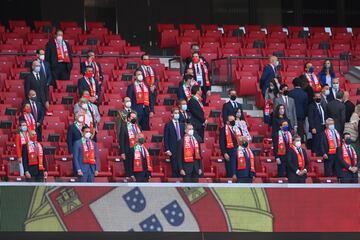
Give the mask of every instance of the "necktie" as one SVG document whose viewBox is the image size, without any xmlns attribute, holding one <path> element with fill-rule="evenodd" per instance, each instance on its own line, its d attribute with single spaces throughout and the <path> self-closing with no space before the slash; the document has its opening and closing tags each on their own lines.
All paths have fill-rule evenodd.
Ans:
<svg viewBox="0 0 360 240">
<path fill-rule="evenodd" d="M 318 108 L 321 118 L 321 123 L 324 124 L 324 118 L 322 110 L 320 104 L 318 104 Z"/>
<path fill-rule="evenodd" d="M 39 74 L 37 72 L 36 77 L 37 81 L 41 80 L 40 79 Z"/>
<path fill-rule="evenodd" d="M 37 110 L 36 105 L 34 101 L 32 101 L 32 105 L 34 117 L 37 122 Z"/>
<path fill-rule="evenodd" d="M 145 154 L 143 147 L 141 147 L 141 149 L 142 157 L 145 158 L 146 157 Z"/>
<path fill-rule="evenodd" d="M 236 108 L 236 103 L 234 102 L 232 102 L 233 108 Z"/>
<path fill-rule="evenodd" d="M 175 123 L 176 128 L 177 140 L 180 140 L 181 139 L 180 132 L 179 122 L 177 120 Z"/>
<path fill-rule="evenodd" d="M 126 111 L 129 113 L 132 111 L 129 109 Z"/>
<path fill-rule="evenodd" d="M 283 135 L 285 143 L 289 143 L 288 142 L 287 134 L 284 133 Z"/>
<path fill-rule="evenodd" d="M 354 167 L 354 160 L 352 154 L 351 147 L 349 146 L 346 148 L 348 149 L 348 153 L 350 157 L 352 167 L 353 165 Z"/>
<path fill-rule="evenodd" d="M 37 145 L 34 141 L 33 145 L 34 143 L 34 148 L 37 156 L 38 156 L 38 152 Z"/>
<path fill-rule="evenodd" d="M 336 134 L 334 130 L 331 130 L 333 140 L 334 140 L 335 147 L 337 147 L 337 141 Z"/>
<path fill-rule="evenodd" d="M 41 62 L 42 69 L 45 76 L 46 79 L 46 74 L 45 67 L 43 62 Z"/>
<path fill-rule="evenodd" d="M 136 136 L 137 133 L 135 125 L 133 124 L 132 128 L 133 126 L 133 131 L 135 134 Z"/>
<path fill-rule="evenodd" d="M 200 73 L 199 65 L 198 64 L 194 65 L 196 66 L 196 69 L 198 76 Z"/>
<path fill-rule="evenodd" d="M 287 109 L 288 103 L 288 99 L 285 95 L 285 106 Z"/>
<path fill-rule="evenodd" d="M 248 159 L 249 157 L 247 150 L 248 149 L 245 149 L 243 150 L 245 158 Z"/>
<path fill-rule="evenodd" d="M 86 140 L 86 144 L 89 151 L 90 146 L 89 145 L 89 140 Z"/>
</svg>

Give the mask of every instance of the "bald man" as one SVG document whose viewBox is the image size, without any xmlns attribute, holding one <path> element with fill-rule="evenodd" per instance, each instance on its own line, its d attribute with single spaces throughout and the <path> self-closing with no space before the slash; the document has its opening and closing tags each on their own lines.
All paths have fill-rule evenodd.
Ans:
<svg viewBox="0 0 360 240">
<path fill-rule="evenodd" d="M 351 115 L 353 114 L 355 109 L 355 105 L 349 100 L 349 93 L 348 91 L 344 91 L 343 102 L 345 106 L 345 122 L 350 122 Z"/>
<path fill-rule="evenodd" d="M 265 93 L 268 87 L 271 80 L 272 79 L 276 77 L 277 67 L 279 64 L 278 58 L 275 56 L 271 56 L 269 59 L 269 63 L 265 66 L 261 77 L 260 80 L 260 87 L 262 91 L 262 95 L 265 96 Z"/>
</svg>

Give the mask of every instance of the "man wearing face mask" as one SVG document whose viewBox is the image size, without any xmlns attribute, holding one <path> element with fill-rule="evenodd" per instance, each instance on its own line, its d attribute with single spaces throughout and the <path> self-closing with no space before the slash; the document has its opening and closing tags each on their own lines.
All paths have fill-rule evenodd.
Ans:
<svg viewBox="0 0 360 240">
<path fill-rule="evenodd" d="M 343 90 L 336 93 L 336 100 L 334 100 L 328 103 L 327 107 L 327 111 L 328 117 L 329 117 L 333 118 L 335 122 L 335 126 L 336 130 L 340 133 L 343 133 L 344 131 L 345 122 L 346 116 L 346 112 L 344 103 L 342 102 L 344 94 Z"/>
<path fill-rule="evenodd" d="M 325 177 L 331 177 L 336 176 L 336 152 L 337 148 L 341 146 L 341 138 L 339 133 L 335 128 L 334 121 L 331 117 L 326 120 L 326 128 L 322 134 L 321 135 L 321 143 L 320 145 L 321 149 L 321 153 L 323 157 L 324 163 L 324 173 Z"/>
<path fill-rule="evenodd" d="M 82 128 L 85 124 L 84 123 L 85 117 L 83 113 L 76 113 L 75 116 L 74 123 L 70 125 L 69 126 L 67 130 L 67 141 L 68 153 L 71 154 L 73 153 L 73 149 L 75 142 L 82 138 Z"/>
<path fill-rule="evenodd" d="M 99 163 L 98 149 L 96 143 L 91 140 L 91 134 L 89 126 L 86 125 L 82 127 L 82 138 L 75 142 L 73 150 L 73 159 L 75 167 L 74 171 L 76 171 L 80 182 L 94 182 L 94 177 L 96 177 L 99 173 L 100 166 Z"/>
<path fill-rule="evenodd" d="M 143 78 L 150 88 L 150 98 L 152 98 L 152 102 L 156 102 L 157 91 L 158 81 L 159 83 L 158 77 L 154 68 L 150 66 L 150 58 L 148 54 L 145 54 L 141 56 L 142 64 L 141 63 L 140 69 L 142 72 Z"/>
<path fill-rule="evenodd" d="M 44 152 L 43 147 L 37 140 L 36 131 L 29 131 L 29 139 L 28 143 L 22 146 L 22 158 L 25 174 L 27 181 L 36 182 L 40 182 L 44 181 L 47 177 L 47 164 Z"/>
<path fill-rule="evenodd" d="M 229 101 L 223 104 L 222 111 L 222 116 L 223 122 L 224 124 L 227 120 L 227 117 L 230 115 L 235 115 L 238 110 L 240 110 L 242 118 L 243 118 L 244 114 L 243 113 L 242 104 L 236 101 L 237 97 L 237 93 L 235 89 L 229 89 L 228 91 Z"/>
<path fill-rule="evenodd" d="M 351 144 L 352 142 L 350 133 L 344 133 L 344 137 L 342 145 L 338 147 L 337 152 L 337 162 L 338 176 L 338 180 L 342 183 L 358 183 L 358 175 L 359 163 L 358 158 L 356 152 L 354 148 Z"/>
<path fill-rule="evenodd" d="M 200 58 L 199 53 L 196 52 L 191 55 L 193 56 L 192 60 L 188 66 L 188 68 L 189 68 L 193 69 L 194 73 L 194 78 L 195 80 L 201 88 L 202 90 L 202 103 L 206 105 L 206 97 L 211 95 L 211 87 L 209 69 L 205 62 Z"/>
<path fill-rule="evenodd" d="M 192 60 L 193 53 L 198 53 L 200 52 L 200 48 L 198 44 L 192 44 L 190 48 L 190 56 L 188 56 L 185 60 L 185 69 L 190 69 L 188 68 L 189 64 L 193 61 Z M 201 58 L 206 65 L 208 68 L 209 66 L 209 64 L 204 57 L 200 55 L 199 57 Z"/>
<path fill-rule="evenodd" d="M 226 171 L 226 177 L 231 178 L 235 173 L 231 167 L 231 163 L 235 161 L 236 161 L 236 151 L 239 144 L 240 139 L 242 135 L 241 130 L 235 126 L 235 117 L 232 115 L 228 115 L 227 118 L 226 124 L 220 131 L 220 140 L 219 138 L 220 147 L 222 155 L 224 158 L 225 167 Z"/>
<path fill-rule="evenodd" d="M 182 123 L 191 123 L 191 114 L 188 108 L 187 101 L 184 99 L 180 99 L 178 105 L 180 112 L 180 117 L 179 121 Z"/>
<path fill-rule="evenodd" d="M 84 91 L 86 90 L 87 91 L 90 93 L 90 102 L 95 103 L 99 103 L 100 97 L 100 88 L 98 82 L 94 77 L 93 70 L 92 66 L 87 66 L 86 69 L 85 74 L 83 77 L 79 79 L 77 84 L 78 88 L 79 95 L 82 96 Z"/>
<path fill-rule="evenodd" d="M 134 74 L 135 79 L 133 83 L 128 86 L 127 91 L 127 95 L 125 95 L 131 99 L 131 104 L 133 109 L 137 112 L 138 122 L 142 129 L 143 130 L 150 130 L 149 119 L 153 117 L 154 113 L 154 106 L 155 102 L 153 102 L 154 99 L 150 95 L 151 91 L 149 85 L 145 81 L 141 70 L 137 69 Z"/>
<path fill-rule="evenodd" d="M 121 157 L 124 161 L 124 165 L 125 171 L 127 176 L 130 177 L 130 162 L 132 159 L 130 156 L 130 152 L 131 148 L 133 148 L 136 143 L 137 135 L 141 132 L 140 128 L 137 123 L 137 116 L 136 112 L 129 112 L 127 116 L 127 123 L 123 125 L 123 127 L 121 131 L 120 132 L 120 142 L 119 140 L 120 147 L 120 151 Z"/>
<path fill-rule="evenodd" d="M 37 61 L 39 61 L 41 67 L 40 68 L 40 74 L 43 74 L 46 80 L 48 86 L 50 85 L 54 85 L 53 81 L 52 80 L 52 75 L 50 67 L 50 64 L 46 61 L 45 60 L 45 50 L 43 49 L 39 49 L 37 50 L 36 51 Z"/>
<path fill-rule="evenodd" d="M 314 94 L 314 99 L 313 97 L 314 102 L 309 105 L 308 113 L 309 131 L 311 132 L 312 136 L 312 152 L 317 154 L 315 155 L 319 156 L 323 156 L 321 154 L 320 148 L 321 140 L 321 136 L 324 130 L 325 124 L 325 119 L 327 119 L 327 114 L 326 109 L 323 108 L 321 104 L 321 96 L 320 92 L 318 92 Z"/>
<path fill-rule="evenodd" d="M 124 108 L 123 109 L 118 111 L 117 118 L 117 134 L 120 140 L 120 132 L 123 127 L 127 122 L 127 117 L 130 112 L 132 112 L 131 105 L 131 100 L 129 97 L 125 97 L 123 100 L 123 104 Z"/>
<path fill-rule="evenodd" d="M 131 179 L 135 182 L 148 182 L 151 177 L 151 173 L 153 170 L 153 166 L 151 157 L 147 148 L 144 143 L 145 143 L 145 139 L 143 134 L 139 133 L 137 136 L 137 140 L 133 148 L 131 148 L 129 158 L 130 158 L 129 163 L 130 175 Z"/>
<path fill-rule="evenodd" d="M 291 144 L 290 145 L 289 152 L 287 156 L 287 174 L 288 182 L 291 183 L 304 183 L 306 182 L 307 172 L 309 162 L 307 157 L 306 150 L 301 147 L 301 140 L 300 136 L 296 135 L 295 135 Z"/>
<path fill-rule="evenodd" d="M 193 75 L 185 74 L 187 75 L 184 75 L 183 79 L 179 84 L 177 96 L 178 96 L 178 99 L 186 99 L 187 101 L 190 100 L 191 96 L 191 88 L 194 86 L 198 85 L 198 84 L 194 79 Z"/>
<path fill-rule="evenodd" d="M 289 90 L 288 92 L 288 87 L 286 84 L 282 84 L 280 87 L 280 96 L 277 98 L 275 98 L 273 107 L 275 109 L 277 105 L 281 104 L 285 106 L 285 112 L 290 121 L 291 125 L 294 129 L 294 132 L 297 132 L 297 115 L 295 103 L 294 99 L 288 96 Z"/>
<path fill-rule="evenodd" d="M 253 179 L 256 177 L 255 164 L 255 158 L 253 153 L 249 146 L 248 141 L 246 137 L 240 137 L 239 142 L 239 146 L 235 149 L 236 153 L 236 157 L 230 161 L 231 164 L 232 180 L 233 182 L 242 183 L 252 183 Z"/>
<path fill-rule="evenodd" d="M 20 176 L 24 176 L 24 171 L 22 159 L 22 147 L 28 143 L 29 139 L 29 135 L 27 130 L 27 126 L 26 122 L 22 119 L 20 119 L 19 122 L 19 130 L 15 137 L 15 142 L 17 159 L 19 166 L 19 170 Z"/>
<path fill-rule="evenodd" d="M 80 70 L 81 74 L 85 75 L 86 73 L 86 68 L 89 66 L 91 66 L 93 70 L 93 75 L 94 79 L 98 82 L 99 86 L 99 88 L 101 88 L 103 81 L 104 78 L 102 70 L 101 65 L 100 63 L 96 62 L 95 55 L 94 51 L 91 50 L 87 52 L 86 60 L 80 63 Z"/>
<path fill-rule="evenodd" d="M 171 115 L 172 119 L 167 123 L 166 124 L 164 128 L 164 151 L 167 156 L 170 157 L 171 167 L 172 165 L 172 177 L 176 178 L 181 176 L 179 174 L 178 164 L 176 160 L 177 153 L 176 150 L 176 146 L 178 141 L 183 138 L 185 129 L 185 125 L 179 121 L 180 117 L 180 111 L 178 107 L 174 107 L 171 111 Z"/>
<path fill-rule="evenodd" d="M 191 112 L 192 118 L 192 122 L 194 126 L 195 131 L 198 133 L 201 139 L 200 141 L 203 142 L 204 138 L 204 133 L 207 122 L 204 111 L 204 107 L 202 103 L 202 92 L 200 86 L 194 86 L 192 89 L 192 98 L 189 100 L 188 105 L 189 111 Z"/>
<path fill-rule="evenodd" d="M 314 68 L 312 64 L 313 63 L 307 62 L 304 67 L 305 72 L 304 74 L 308 81 L 310 86 L 313 88 L 314 92 L 320 92 L 321 90 L 321 83 L 314 72 Z"/>
<path fill-rule="evenodd" d="M 53 81 L 58 80 L 70 80 L 70 75 L 72 68 L 72 53 L 71 48 L 68 42 L 63 39 L 63 31 L 59 29 L 56 32 L 55 39 L 51 39 L 47 44 L 46 55 L 46 60 L 50 63 Z"/>
<path fill-rule="evenodd" d="M 270 81 L 276 77 L 277 73 L 277 67 L 279 66 L 279 62 L 277 57 L 275 56 L 271 56 L 269 59 L 269 63 L 265 66 L 261 77 L 259 81 L 260 83 L 260 89 L 262 90 L 262 94 L 265 98 L 265 93 L 266 91 L 269 87 Z"/>
<path fill-rule="evenodd" d="M 336 95 L 340 90 L 339 82 L 339 78 L 334 78 L 332 81 L 332 83 L 330 89 L 330 93 L 327 97 L 328 102 L 332 102 L 331 101 L 336 99 Z"/>
<path fill-rule="evenodd" d="M 49 90 L 47 82 L 47 81 L 42 73 L 41 75 L 41 65 L 39 61 L 35 60 L 32 64 L 32 73 L 27 75 L 24 81 L 24 90 L 26 98 L 29 94 L 29 90 L 34 90 L 36 94 L 38 101 L 42 104 L 44 108 L 48 109 L 49 107 Z"/>
<path fill-rule="evenodd" d="M 24 110 L 29 111 L 34 119 L 35 123 L 35 130 L 37 134 L 38 139 L 36 140 L 41 141 L 42 141 L 42 127 L 45 115 L 45 113 L 44 109 L 42 105 L 39 101 L 36 93 L 34 90 L 30 90 L 28 94 L 28 99 L 23 103 L 29 105 L 30 105 L 30 110 L 26 109 Z"/>
<path fill-rule="evenodd" d="M 330 94 L 330 88 L 328 84 L 324 84 L 322 87 L 321 96 L 321 104 L 324 109 L 328 108 L 327 107 L 328 102 L 327 98 Z"/>
<path fill-rule="evenodd" d="M 292 142 L 292 136 L 289 130 L 288 123 L 288 122 L 284 120 L 280 122 L 280 129 L 277 134 L 273 139 L 273 146 L 275 159 L 278 166 L 278 177 L 285 177 L 286 175 L 286 162 L 287 158 L 286 157 L 288 153 L 290 145 Z"/>
<path fill-rule="evenodd" d="M 187 124 L 185 128 L 185 134 L 183 138 L 177 142 L 177 161 L 179 165 L 180 175 L 184 177 L 184 182 L 197 182 L 199 177 L 203 176 L 203 168 L 201 152 L 200 144 L 198 140 L 194 136 L 194 129 L 191 124 Z"/>
</svg>

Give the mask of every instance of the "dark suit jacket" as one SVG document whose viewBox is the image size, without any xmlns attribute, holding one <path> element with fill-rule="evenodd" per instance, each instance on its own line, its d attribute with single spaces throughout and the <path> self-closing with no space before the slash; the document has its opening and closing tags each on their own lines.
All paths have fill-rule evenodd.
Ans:
<svg viewBox="0 0 360 240">
<path fill-rule="evenodd" d="M 225 129 L 225 127 L 222 127 L 220 131 L 220 140 L 219 138 L 220 147 L 222 155 L 224 155 L 226 153 L 230 154 L 228 153 L 230 152 L 227 151 L 232 150 L 226 147 L 227 145 Z M 234 148 L 237 148 L 238 146 L 237 140 L 235 134 L 231 131 L 230 131 L 232 139 L 233 145 L 234 143 Z"/>
<path fill-rule="evenodd" d="M 41 123 L 39 124 L 42 125 L 44 120 L 45 114 L 45 110 L 42 104 L 38 101 L 36 102 L 34 103 L 36 103 L 37 111 L 37 118 L 34 114 L 34 112 L 33 108 L 32 108 L 32 112 L 31 112 L 37 123 Z M 25 103 L 23 104 L 30 104 L 31 106 L 32 107 L 32 105 L 31 105 L 29 100 L 27 100 L 23 102 Z"/>
<path fill-rule="evenodd" d="M 270 83 L 269 85 L 271 79 L 275 78 L 275 72 L 273 68 L 270 64 L 267 64 L 264 68 L 260 80 L 260 88 L 262 91 L 264 97 L 265 93 L 265 92 L 267 88 L 269 88 Z"/>
<path fill-rule="evenodd" d="M 127 98 L 128 96 L 131 100 L 131 103 L 132 109 L 138 113 L 143 111 L 144 105 L 142 104 L 137 104 L 136 99 L 136 95 L 134 87 L 134 83 L 131 84 L 127 86 Z M 149 107 L 145 107 L 146 111 L 148 111 L 149 112 L 147 113 L 154 112 L 154 108 L 155 102 L 153 102 L 153 98 L 151 97 L 150 96 L 151 93 L 150 88 L 144 80 L 144 83 L 148 86 L 149 92 L 149 97 L 150 105 Z"/>
<path fill-rule="evenodd" d="M 71 155 L 73 152 L 73 148 L 76 141 L 82 138 L 82 134 L 80 130 L 77 128 L 75 124 L 71 124 L 68 128 L 67 133 L 67 141 L 68 151 Z"/>
<path fill-rule="evenodd" d="M 340 177 L 344 176 L 343 175 L 343 173 L 353 173 L 348 170 L 349 166 L 350 167 L 344 160 L 342 152 L 342 147 L 338 147 L 340 148 L 337 148 L 336 156 L 337 162 L 337 167 L 338 171 L 337 175 Z M 357 165 L 356 167 L 360 168 L 360 163 L 358 159 Z M 344 172 L 343 168 L 348 169 L 346 170 Z"/>
<path fill-rule="evenodd" d="M 46 50 L 46 62 L 47 60 L 50 64 L 51 70 L 53 75 L 53 79 L 56 79 L 56 70 L 58 62 L 58 59 L 56 45 L 54 39 L 49 39 L 51 40 L 47 43 Z M 72 67 L 73 63 L 72 58 L 72 52 L 71 47 L 67 41 L 65 41 L 69 55 L 70 61 L 70 63 L 67 63 L 67 68 L 68 72 L 71 72 Z"/>
<path fill-rule="evenodd" d="M 334 119 L 335 123 L 335 127 L 337 131 L 341 134 L 343 134 L 346 116 L 345 106 L 344 103 L 341 102 L 337 100 L 332 100 L 334 101 L 329 102 L 327 106 L 327 116 Z"/>
<path fill-rule="evenodd" d="M 317 105 L 313 101 L 313 103 L 309 105 L 308 113 L 309 129 L 310 133 L 313 128 L 315 128 L 318 134 L 320 132 L 323 130 L 323 127 L 320 113 L 319 112 Z M 324 119 L 326 120 L 327 118 L 327 114 L 326 109 L 322 109 L 324 110 Z"/>
<path fill-rule="evenodd" d="M 178 86 L 178 90 L 177 94 L 178 100 L 182 99 L 187 100 L 187 98 L 185 92 L 183 88 L 184 81 L 180 81 Z"/>
<path fill-rule="evenodd" d="M 192 116 L 192 122 L 194 126 L 195 129 L 198 129 L 202 127 L 205 122 L 205 115 L 203 110 L 201 106 L 197 100 L 193 98 L 191 98 L 188 103 L 188 107 L 190 112 Z"/>
<path fill-rule="evenodd" d="M 190 174 L 193 170 L 197 172 L 197 174 L 199 169 L 203 169 L 202 159 L 200 160 L 195 160 L 191 163 L 188 163 L 184 162 L 184 138 L 183 138 L 177 142 L 177 150 L 176 152 L 177 156 L 177 160 L 179 167 L 180 170 L 184 170 L 186 174 Z M 200 154 L 201 156 L 201 148 L 199 140 L 198 143 L 199 142 Z"/>
<path fill-rule="evenodd" d="M 185 115 L 181 110 L 180 113 L 180 117 L 179 121 L 182 123 L 188 123 L 186 122 L 192 123 L 192 116 L 189 110 L 187 110 L 186 113 L 186 118 Z"/>
<path fill-rule="evenodd" d="M 164 152 L 168 151 L 168 150 L 174 155 L 176 152 L 177 136 L 175 127 L 173 121 L 171 120 L 165 125 L 164 130 Z M 181 138 L 183 138 L 185 129 L 185 125 L 184 124 L 179 122 L 180 132 Z"/>
<path fill-rule="evenodd" d="M 155 89 L 158 85 L 158 81 L 159 82 L 158 76 L 155 70 L 155 69 L 150 66 L 152 69 L 154 73 L 155 77 L 155 84 L 154 82 Z M 142 66 L 145 66 L 143 67 L 147 68 L 147 66 L 143 65 L 141 65 L 139 69 L 140 69 L 144 78 L 144 81 L 146 81 L 144 72 Z M 149 84 L 148 82 L 147 84 Z"/>
<path fill-rule="evenodd" d="M 277 133 L 273 138 L 273 149 L 275 158 L 281 157 L 278 154 L 278 131 Z M 287 142 L 285 143 L 286 145 L 286 153 L 290 152 L 289 151 L 289 146 L 290 146 L 289 144 L 291 143 Z M 287 140 L 289 141 L 289 139 Z"/>
<path fill-rule="evenodd" d="M 331 101 L 336 99 L 336 95 L 334 95 L 333 89 L 331 86 L 329 90 L 330 90 L 330 93 L 327 97 L 328 102 L 332 102 Z"/>
<path fill-rule="evenodd" d="M 24 170 L 24 172 L 28 171 L 32 177 L 35 176 L 43 176 L 43 173 L 40 171 L 39 170 L 38 165 L 29 166 L 28 161 L 28 153 L 27 146 L 26 144 L 22 146 L 22 158 Z M 47 165 L 46 156 L 47 155 L 43 154 L 43 163 L 45 170 L 46 172 L 47 170 Z"/>
<path fill-rule="evenodd" d="M 289 148 L 289 150 L 287 156 L 287 167 L 288 171 L 293 172 L 291 173 L 296 174 L 296 171 L 299 170 L 299 167 L 297 159 L 297 155 L 292 148 Z M 308 166 L 309 168 L 309 163 L 306 151 L 303 148 L 302 151 L 304 158 L 305 166 L 304 164 L 304 169 L 307 169 L 309 172 Z"/>
<path fill-rule="evenodd" d="M 44 60 L 41 64 L 40 73 L 44 75 L 47 83 L 48 85 L 51 84 L 52 80 L 52 74 L 49 62 L 45 61 Z M 44 69 L 43 67 L 44 64 Z"/>
<path fill-rule="evenodd" d="M 78 78 L 78 82 L 77 84 L 79 96 L 82 96 L 84 91 L 86 90 L 90 92 L 90 87 L 84 77 L 83 77 L 79 79 Z M 96 94 L 100 99 L 100 87 L 98 81 L 95 79 L 94 79 L 96 87 Z"/>
<path fill-rule="evenodd" d="M 100 63 L 96 62 L 97 65 L 99 70 L 99 75 L 100 79 L 96 79 L 102 81 L 104 77 L 103 75 L 102 68 Z M 80 65 L 80 70 L 81 74 L 85 75 L 86 68 L 86 64 L 85 62 L 81 62 Z M 94 70 L 95 72 L 95 69 Z"/>
<path fill-rule="evenodd" d="M 302 121 L 304 121 L 307 115 L 308 111 L 308 97 L 306 93 L 303 89 L 299 88 L 295 88 L 288 93 L 289 97 L 293 98 L 295 103 L 297 120 Z"/>
<path fill-rule="evenodd" d="M 76 172 L 79 170 L 80 170 L 84 173 L 99 171 L 100 169 L 98 149 L 96 144 L 97 143 L 91 140 L 94 145 L 95 157 L 96 162 L 95 166 L 88 164 L 86 164 L 83 162 L 84 158 L 81 139 L 77 141 L 76 141 L 74 145 L 73 152 L 73 159 L 75 167 L 74 172 Z"/>
<path fill-rule="evenodd" d="M 239 108 L 241 112 L 241 119 L 244 119 L 243 109 L 242 108 L 242 104 L 236 102 L 237 106 L 235 109 L 230 101 L 229 101 L 223 104 L 222 113 L 223 123 L 225 124 L 227 122 L 227 118 L 229 115 L 233 115 L 235 116 Z"/>
<path fill-rule="evenodd" d="M 325 131 L 324 130 L 321 134 L 320 143 L 320 152 L 321 156 L 325 154 L 328 154 L 329 150 L 329 145 Z M 340 147 L 339 145 L 338 147 Z"/>
<path fill-rule="evenodd" d="M 32 73 L 28 75 L 27 75 L 24 81 L 24 90 L 25 98 L 27 98 L 30 90 L 34 90 L 35 91 L 39 102 L 45 106 L 45 102 L 48 101 L 49 101 L 49 90 L 47 80 L 46 80 L 44 75 L 40 73 L 39 72 L 40 80 L 38 81 L 33 73 Z"/>
<path fill-rule="evenodd" d="M 237 157 L 235 161 L 233 160 L 231 160 L 230 165 L 232 174 L 234 174 L 238 177 L 236 178 L 251 178 L 255 176 L 256 176 L 256 174 L 255 172 L 251 172 L 251 167 L 250 156 L 248 156 L 244 154 L 246 163 L 246 168 L 242 170 L 238 170 L 237 168 L 238 166 Z"/>
<path fill-rule="evenodd" d="M 134 175 L 134 161 L 133 163 L 134 155 L 134 148 L 131 148 L 131 149 L 129 153 L 129 163 L 130 167 L 129 168 L 130 172 L 129 175 L 132 176 Z M 145 172 L 145 175 L 146 177 L 151 176 L 151 172 L 148 171 L 148 169 L 147 162 L 145 157 L 142 157 L 142 162 L 143 172 Z"/>
<path fill-rule="evenodd" d="M 345 122 L 349 122 L 352 114 L 353 114 L 355 109 L 355 105 L 349 100 L 344 103 L 345 105 L 345 110 L 346 114 L 344 115 L 346 115 Z"/>
<path fill-rule="evenodd" d="M 120 154 L 130 154 L 130 144 L 128 134 L 127 124 L 124 124 L 121 131 L 120 132 L 120 136 L 119 134 L 120 140 Z M 140 126 L 139 127 L 140 129 Z"/>
</svg>

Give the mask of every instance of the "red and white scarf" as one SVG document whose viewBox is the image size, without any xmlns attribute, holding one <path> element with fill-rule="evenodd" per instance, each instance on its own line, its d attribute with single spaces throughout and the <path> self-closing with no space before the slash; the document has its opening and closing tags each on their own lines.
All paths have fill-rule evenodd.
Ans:
<svg viewBox="0 0 360 240">
<path fill-rule="evenodd" d="M 55 42 L 57 53 L 58 62 L 60 62 L 69 63 L 70 61 L 69 55 L 68 51 L 67 46 L 64 40 L 62 40 L 62 44 L 61 45 L 62 49 L 60 49 L 60 45 L 58 41 L 55 38 Z"/>
</svg>

